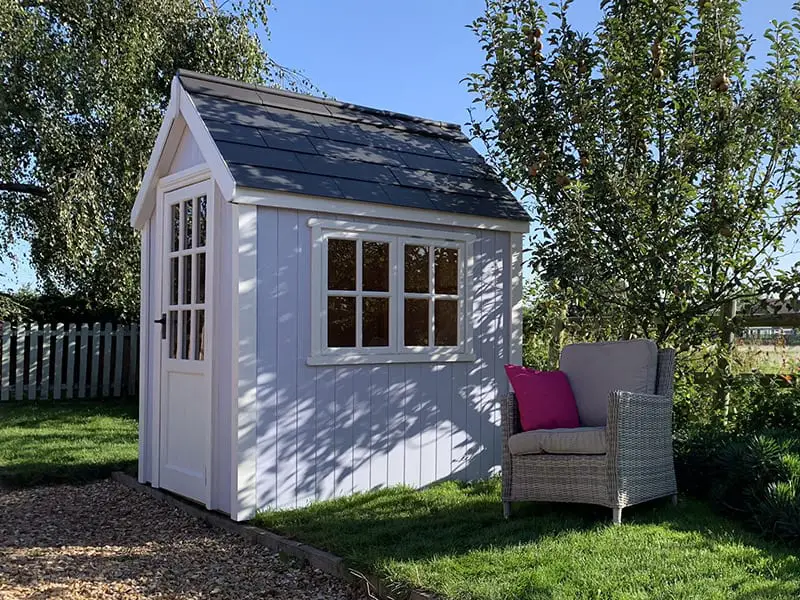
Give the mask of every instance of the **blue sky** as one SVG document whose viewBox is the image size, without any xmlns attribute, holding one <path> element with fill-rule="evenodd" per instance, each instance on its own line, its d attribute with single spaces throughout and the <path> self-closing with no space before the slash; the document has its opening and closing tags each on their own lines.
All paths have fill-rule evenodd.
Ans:
<svg viewBox="0 0 800 600">
<path fill-rule="evenodd" d="M 380 0 L 275 0 L 276 6 L 271 18 L 271 39 L 267 45 L 275 59 L 282 64 L 302 71 L 324 92 L 344 101 L 462 124 L 468 120 L 467 110 L 472 100 L 461 80 L 468 72 L 479 70 L 484 57 L 472 33 L 465 26 L 483 12 L 484 0 L 405 0 L 401 2 Z M 793 0 L 748 0 L 743 6 L 743 21 L 746 29 L 760 38 L 771 19 L 790 19 Z M 575 26 L 586 31 L 592 30 L 599 17 L 599 0 L 576 0 L 571 10 Z M 0 288 L 14 288 L 34 280 L 33 272 L 22 263 L 16 273 L 6 264 L 0 264 Z M 755 54 L 763 56 L 765 47 L 762 39 L 754 47 Z"/>
</svg>

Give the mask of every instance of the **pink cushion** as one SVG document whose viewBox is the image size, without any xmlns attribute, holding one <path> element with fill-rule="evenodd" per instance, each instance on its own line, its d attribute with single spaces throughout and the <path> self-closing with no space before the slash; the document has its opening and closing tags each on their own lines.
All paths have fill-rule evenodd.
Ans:
<svg viewBox="0 0 800 600">
<path fill-rule="evenodd" d="M 579 421 L 576 402 L 567 376 L 562 371 L 537 371 L 520 366 L 508 364 L 505 369 L 518 402 L 521 424 L 523 431 L 542 429 L 571 428 L 579 427 Z"/>
</svg>

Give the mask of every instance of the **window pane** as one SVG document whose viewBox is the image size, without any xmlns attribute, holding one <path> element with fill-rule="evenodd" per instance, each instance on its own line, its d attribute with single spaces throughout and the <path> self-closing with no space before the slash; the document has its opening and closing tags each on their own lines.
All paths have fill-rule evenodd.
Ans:
<svg viewBox="0 0 800 600">
<path fill-rule="evenodd" d="M 180 344 L 181 352 L 180 356 L 182 359 L 186 359 L 190 358 L 189 351 L 191 331 L 191 311 L 182 311 L 181 318 L 181 327 Z"/>
<path fill-rule="evenodd" d="M 205 327 L 204 310 L 197 310 L 195 313 L 195 323 L 196 327 L 195 336 L 196 336 L 194 350 L 194 360 L 204 360 L 204 349 Z"/>
<path fill-rule="evenodd" d="M 180 236 L 180 221 L 179 204 L 172 205 L 171 214 L 171 225 L 172 233 L 171 250 L 175 251 L 179 250 Z"/>
<path fill-rule="evenodd" d="M 182 303 L 187 304 L 192 302 L 191 296 L 192 282 L 192 255 L 187 255 L 183 257 L 183 280 L 184 286 Z"/>
<path fill-rule="evenodd" d="M 195 285 L 196 303 L 205 303 L 205 260 L 206 256 L 204 252 L 197 253 L 197 273 Z"/>
<path fill-rule="evenodd" d="M 356 290 L 356 240 L 328 239 L 328 290 Z"/>
<path fill-rule="evenodd" d="M 435 318 L 434 322 L 435 330 L 435 346 L 458 346 L 458 301 L 454 300 L 436 300 L 434 304 L 435 308 Z"/>
<path fill-rule="evenodd" d="M 389 298 L 378 298 L 364 297 L 363 302 L 362 345 L 365 347 L 384 347 L 389 345 Z"/>
<path fill-rule="evenodd" d="M 183 248 L 187 249 L 192 247 L 192 226 L 193 204 L 193 200 L 189 199 L 183 203 L 184 211 L 184 241 Z"/>
<path fill-rule="evenodd" d="M 458 294 L 458 250 L 454 248 L 443 248 L 437 247 L 435 250 L 435 292 L 439 294 Z"/>
<path fill-rule="evenodd" d="M 177 357 L 178 324 L 178 311 L 169 311 L 169 333 L 168 331 L 169 338 L 169 357 L 173 359 Z"/>
<path fill-rule="evenodd" d="M 355 347 L 356 333 L 356 299 L 352 297 L 330 296 L 328 300 L 328 347 L 332 348 L 339 347 Z"/>
<path fill-rule="evenodd" d="M 429 301 L 426 299 L 405 299 L 404 314 L 404 346 L 428 346 L 429 315 Z"/>
<path fill-rule="evenodd" d="M 203 247 L 206 243 L 206 223 L 207 201 L 206 196 L 200 196 L 197 200 L 197 247 Z"/>
<path fill-rule="evenodd" d="M 362 289 L 366 291 L 378 291 L 389 292 L 389 243 L 364 241 L 362 247 Z"/>
<path fill-rule="evenodd" d="M 179 283 L 179 278 L 178 267 L 179 269 L 178 257 L 174 257 L 170 259 L 170 305 L 175 305 L 179 303 L 178 297 Z"/>
<path fill-rule="evenodd" d="M 421 246 L 406 245 L 404 254 L 405 288 L 405 292 L 421 293 L 425 293 L 429 291 L 429 247 Z"/>
</svg>

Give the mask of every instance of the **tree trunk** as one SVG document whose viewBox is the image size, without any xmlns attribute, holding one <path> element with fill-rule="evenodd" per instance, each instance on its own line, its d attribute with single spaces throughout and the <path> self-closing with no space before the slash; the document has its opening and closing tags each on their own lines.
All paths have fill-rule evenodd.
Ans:
<svg viewBox="0 0 800 600">
<path fill-rule="evenodd" d="M 720 326 L 720 341 L 718 351 L 717 370 L 716 374 L 717 386 L 716 392 L 717 403 L 723 424 L 727 422 L 730 406 L 730 387 L 732 376 L 731 361 L 735 346 L 735 324 L 734 320 L 737 313 L 736 300 L 730 300 L 723 305 Z"/>
</svg>

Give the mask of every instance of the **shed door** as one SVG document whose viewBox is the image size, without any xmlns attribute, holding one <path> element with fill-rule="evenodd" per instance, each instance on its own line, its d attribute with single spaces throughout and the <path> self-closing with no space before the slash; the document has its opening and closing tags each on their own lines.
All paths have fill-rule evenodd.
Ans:
<svg viewBox="0 0 800 600">
<path fill-rule="evenodd" d="M 211 294 L 209 270 L 211 257 L 212 223 L 206 216 L 213 214 L 213 186 L 210 180 L 165 193 L 162 208 L 162 312 L 167 321 L 162 325 L 160 391 L 159 486 L 189 498 L 210 504 L 211 411 L 211 375 L 209 346 Z"/>
</svg>

